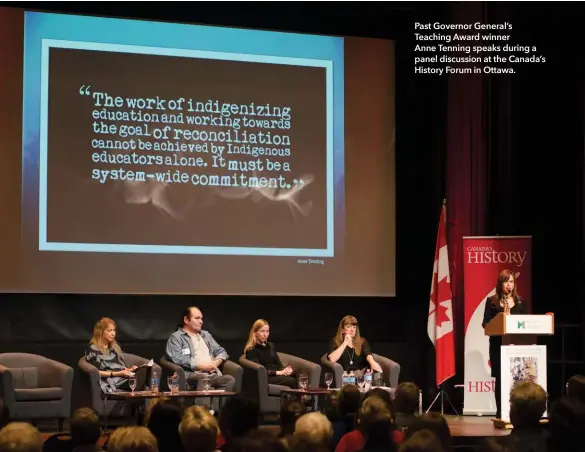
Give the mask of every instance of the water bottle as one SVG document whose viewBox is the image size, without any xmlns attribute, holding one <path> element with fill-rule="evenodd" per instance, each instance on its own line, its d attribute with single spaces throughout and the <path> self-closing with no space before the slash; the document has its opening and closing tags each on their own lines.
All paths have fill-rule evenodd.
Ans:
<svg viewBox="0 0 585 452">
<path fill-rule="evenodd" d="M 342 375 L 342 387 L 348 385 L 349 383 L 349 375 L 347 371 L 344 371 Z"/>
<path fill-rule="evenodd" d="M 177 373 L 175 372 L 172 377 L 172 384 L 171 393 L 173 393 L 174 394 L 179 392 L 179 377 Z"/>
<path fill-rule="evenodd" d="M 373 371 L 370 369 L 369 369 L 365 372 L 364 377 L 364 386 L 366 391 L 368 391 L 372 388 L 373 378 Z"/>
<path fill-rule="evenodd" d="M 151 381 L 151 391 L 154 393 L 158 393 L 159 391 L 159 378 L 156 371 L 155 373 L 153 370 Z"/>
<path fill-rule="evenodd" d="M 357 385 L 356 377 L 354 371 L 350 371 L 348 378 L 348 383 L 355 386 L 356 385 Z"/>
</svg>

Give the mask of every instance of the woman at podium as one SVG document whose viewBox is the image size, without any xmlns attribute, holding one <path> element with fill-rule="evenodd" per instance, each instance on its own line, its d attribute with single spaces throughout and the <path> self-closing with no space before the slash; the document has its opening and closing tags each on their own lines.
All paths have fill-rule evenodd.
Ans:
<svg viewBox="0 0 585 452">
<path fill-rule="evenodd" d="M 502 312 L 512 314 L 525 314 L 525 306 L 520 296 L 518 296 L 513 272 L 509 270 L 504 270 L 499 273 L 496 288 L 496 294 L 486 300 L 485 308 L 482 326 L 484 327 L 498 314 Z M 491 375 L 495 380 L 496 417 L 501 418 L 501 400 L 500 396 L 501 390 L 501 352 L 502 340 L 501 336 L 489 336 L 489 356 L 491 371 Z"/>
</svg>

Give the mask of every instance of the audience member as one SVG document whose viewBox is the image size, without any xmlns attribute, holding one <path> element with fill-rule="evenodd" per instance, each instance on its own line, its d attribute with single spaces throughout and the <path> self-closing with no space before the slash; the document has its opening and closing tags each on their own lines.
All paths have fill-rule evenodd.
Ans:
<svg viewBox="0 0 585 452">
<path fill-rule="evenodd" d="M 30 424 L 21 422 L 13 422 L 3 427 L 0 431 L 0 452 L 42 452 L 43 441 L 38 430 Z"/>
<path fill-rule="evenodd" d="M 82 408 L 75 410 L 69 421 L 69 425 L 73 448 L 74 452 L 94 452 L 100 450 L 98 444 L 101 434 L 101 429 L 99 417 L 93 409 L 89 408 Z"/>
<path fill-rule="evenodd" d="M 406 438 L 408 439 L 418 431 L 423 430 L 430 430 L 438 437 L 445 452 L 450 452 L 452 449 L 452 439 L 449 427 L 444 417 L 439 413 L 430 412 L 416 417 L 406 431 Z"/>
<path fill-rule="evenodd" d="M 585 376 L 581 375 L 575 375 L 569 379 L 566 386 L 566 395 L 577 399 L 583 403 L 585 403 Z"/>
<path fill-rule="evenodd" d="M 108 452 L 157 452 L 157 441 L 153 434 L 146 427 L 140 426 L 133 426 L 129 427 L 120 427 L 115 430 L 110 437 L 108 443 Z"/>
<path fill-rule="evenodd" d="M 278 436 L 283 439 L 286 444 L 290 444 L 290 440 L 295 431 L 295 423 L 300 417 L 306 413 L 306 408 L 304 404 L 298 401 L 294 400 L 283 404 L 280 415 L 280 424 L 281 430 Z"/>
<path fill-rule="evenodd" d="M 420 390 L 416 384 L 409 382 L 404 382 L 399 384 L 396 390 L 394 399 L 395 417 L 395 424 L 398 429 L 407 429 L 415 419 L 415 415 L 418 409 L 419 399 L 419 394 Z"/>
<path fill-rule="evenodd" d="M 249 432 L 245 435 L 237 438 L 231 442 L 228 448 L 229 452 L 287 452 L 288 450 L 287 446 L 273 434 L 269 432 L 260 430 L 254 430 Z"/>
<path fill-rule="evenodd" d="M 183 409 L 180 403 L 174 399 L 170 399 L 156 404 L 151 408 L 147 427 L 157 439 L 158 448 L 159 452 L 180 452 L 184 450 L 179 433 L 179 428 L 183 415 Z"/>
<path fill-rule="evenodd" d="M 516 384 L 512 389 L 510 395 L 510 419 L 514 428 L 510 434 L 516 438 L 518 452 L 546 452 L 547 448 L 548 435 L 546 431 L 540 423 L 540 419 L 546 410 L 547 402 L 547 395 L 543 388 L 534 382 L 528 381 Z"/>
<path fill-rule="evenodd" d="M 339 391 L 335 400 L 336 407 L 328 414 L 333 427 L 333 435 L 330 447 L 334 450 L 341 439 L 345 434 L 354 430 L 357 423 L 357 413 L 359 409 L 361 401 L 361 394 L 357 386 L 351 385 L 346 385 Z"/>
<path fill-rule="evenodd" d="M 312 452 L 329 451 L 331 441 L 333 434 L 333 429 L 331 423 L 323 413 L 314 412 L 303 415 L 299 418 L 295 425 L 295 432 L 292 443 L 292 450 L 296 452 Z"/>
<path fill-rule="evenodd" d="M 186 409 L 178 429 L 183 448 L 187 452 L 213 452 L 216 448 L 216 444 L 219 433 L 219 427 L 217 421 L 207 408 L 199 406 L 192 406 Z"/>
<path fill-rule="evenodd" d="M 368 450 L 376 450 L 383 448 L 389 451 L 396 450 L 396 445 L 401 443 L 403 439 L 403 434 L 395 429 L 391 409 L 387 402 L 379 397 L 375 396 L 371 396 L 364 400 L 358 412 L 358 420 L 357 429 L 351 432 L 347 433 L 342 437 L 335 450 L 337 452 L 356 452 L 368 448 Z"/>
<path fill-rule="evenodd" d="M 585 405 L 575 398 L 566 396 L 551 405 L 548 415 L 549 424 L 548 429 L 550 433 L 549 450 L 552 452 L 560 451 L 565 452 L 581 452 L 585 451 L 585 443 L 583 433 L 583 429 L 585 425 Z"/>
<path fill-rule="evenodd" d="M 260 412 L 258 403 L 256 401 L 243 396 L 235 396 L 230 398 L 225 404 L 222 409 L 219 416 L 219 425 L 222 437 L 225 442 L 224 446 L 229 444 L 234 439 L 245 435 L 249 432 L 258 428 Z M 223 445 L 220 449 L 224 450 Z"/>
</svg>

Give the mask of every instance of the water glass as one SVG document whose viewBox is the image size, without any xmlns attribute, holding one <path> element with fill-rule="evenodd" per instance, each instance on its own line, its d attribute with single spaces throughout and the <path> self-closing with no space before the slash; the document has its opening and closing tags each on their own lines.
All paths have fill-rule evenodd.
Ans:
<svg viewBox="0 0 585 452">
<path fill-rule="evenodd" d="M 333 380 L 333 374 L 331 373 L 326 373 L 325 376 L 325 384 L 327 385 L 327 389 L 330 389 L 330 385 L 332 384 Z"/>
<path fill-rule="evenodd" d="M 167 385 L 171 394 L 173 394 L 174 387 L 173 376 L 168 376 L 167 379 Z"/>
<path fill-rule="evenodd" d="M 384 386 L 383 379 L 383 375 L 380 373 L 375 373 L 374 376 L 374 386 L 378 387 L 382 387 Z"/>
<path fill-rule="evenodd" d="M 210 379 L 206 377 L 202 381 L 201 387 L 203 392 L 204 391 L 206 392 L 209 391 L 211 388 L 211 383 Z"/>
<path fill-rule="evenodd" d="M 365 387 L 365 379 L 364 375 L 359 375 L 357 378 L 357 382 L 358 386 L 360 389 L 364 389 Z"/>
<path fill-rule="evenodd" d="M 308 375 L 304 374 L 301 374 L 299 377 L 299 386 L 302 390 L 306 390 L 308 386 Z"/>
<path fill-rule="evenodd" d="M 137 381 L 136 376 L 130 376 L 129 379 L 129 385 L 131 389 L 133 395 L 137 385 Z"/>
</svg>

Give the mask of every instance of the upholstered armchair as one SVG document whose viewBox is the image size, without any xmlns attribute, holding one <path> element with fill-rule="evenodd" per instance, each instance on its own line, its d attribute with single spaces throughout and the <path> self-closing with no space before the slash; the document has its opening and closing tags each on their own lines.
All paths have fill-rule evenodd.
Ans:
<svg viewBox="0 0 585 452">
<path fill-rule="evenodd" d="M 74 370 L 65 364 L 38 355 L 25 353 L 5 353 L 0 355 L 0 394 L 13 420 L 32 420 L 52 418 L 57 418 L 59 423 L 59 430 L 63 429 L 63 421 L 70 416 L 72 386 Z"/>
<path fill-rule="evenodd" d="M 240 365 L 244 368 L 243 390 L 257 397 L 260 407 L 260 414 L 280 412 L 280 394 L 283 389 L 289 389 L 288 387 L 274 384 L 268 384 L 268 374 L 266 368 L 262 365 L 246 359 L 245 355 L 242 355 L 239 360 Z M 291 366 L 297 376 L 304 373 L 308 375 L 309 379 L 309 388 L 318 388 L 320 383 L 321 367 L 317 364 L 293 355 L 277 352 L 280 359 L 284 366 Z"/>
<path fill-rule="evenodd" d="M 100 379 L 99 370 L 83 356 L 78 360 L 78 366 L 81 371 L 82 383 L 84 386 L 84 394 L 90 397 L 86 404 L 93 408 L 101 417 L 106 415 L 110 418 L 127 416 L 130 412 L 130 407 L 124 400 L 108 400 L 104 408 L 104 395 L 100 385 Z M 128 367 L 137 366 L 149 363 L 149 359 L 128 353 L 123 353 L 124 359 Z M 151 375 L 153 371 L 156 371 L 160 378 L 162 370 L 158 364 L 154 363 L 152 367 L 148 369 L 146 380 L 146 384 L 149 385 Z"/>
<path fill-rule="evenodd" d="M 396 362 L 386 357 L 372 353 L 374 360 L 382 366 L 384 383 L 391 388 L 396 389 L 399 381 L 400 365 Z M 343 369 L 340 364 L 332 362 L 328 359 L 328 354 L 324 354 L 321 360 L 322 365 L 334 374 L 334 383 L 336 388 L 342 388 L 342 381 Z"/>
<path fill-rule="evenodd" d="M 161 382 L 162 385 L 166 385 L 166 377 L 172 375 L 176 372 L 179 378 L 179 391 L 194 390 L 195 388 L 188 387 L 184 369 L 180 366 L 170 361 L 164 356 L 159 360 L 163 370 L 163 379 Z M 235 378 L 235 383 L 233 391 L 237 393 L 241 392 L 243 368 L 240 365 L 230 360 L 226 360 L 220 367 L 220 371 L 225 375 L 230 375 Z"/>
</svg>

